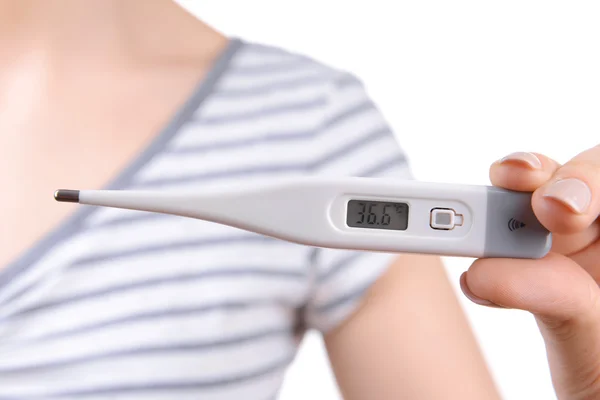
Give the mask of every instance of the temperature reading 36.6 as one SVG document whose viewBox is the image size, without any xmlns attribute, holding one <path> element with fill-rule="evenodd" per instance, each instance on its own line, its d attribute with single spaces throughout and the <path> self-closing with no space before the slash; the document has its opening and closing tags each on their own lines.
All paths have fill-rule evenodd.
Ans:
<svg viewBox="0 0 600 400">
<path fill-rule="evenodd" d="M 399 230 L 407 230 L 409 205 L 405 203 L 396 203 L 375 201 L 359 200 L 350 200 L 348 203 L 346 223 L 350 227 L 376 229 Z"/>
</svg>

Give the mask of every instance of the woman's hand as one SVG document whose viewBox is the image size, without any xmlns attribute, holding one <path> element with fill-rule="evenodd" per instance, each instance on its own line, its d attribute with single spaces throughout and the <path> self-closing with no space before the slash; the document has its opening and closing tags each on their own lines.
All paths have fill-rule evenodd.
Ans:
<svg viewBox="0 0 600 400">
<path fill-rule="evenodd" d="M 534 212 L 542 224 L 553 233 L 553 245 L 550 254 L 540 260 L 496 259 L 479 259 L 461 277 L 461 287 L 465 295 L 476 303 L 487 306 L 520 309 L 533 313 L 545 341 L 554 387 L 560 400 L 600 399 L 600 153 L 599 145 L 580 154 L 562 166 L 544 155 L 526 153 L 514 153 L 492 165 L 490 175 L 493 185 L 509 189 L 533 192 L 532 204 Z"/>
</svg>

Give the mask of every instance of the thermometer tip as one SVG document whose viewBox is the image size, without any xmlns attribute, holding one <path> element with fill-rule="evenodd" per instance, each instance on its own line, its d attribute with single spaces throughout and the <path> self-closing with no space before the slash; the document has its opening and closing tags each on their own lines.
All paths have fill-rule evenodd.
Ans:
<svg viewBox="0 0 600 400">
<path fill-rule="evenodd" d="M 67 202 L 78 203 L 79 201 L 79 190 L 70 190 L 60 189 L 55 191 L 54 196 L 55 200 L 59 202 Z"/>
</svg>

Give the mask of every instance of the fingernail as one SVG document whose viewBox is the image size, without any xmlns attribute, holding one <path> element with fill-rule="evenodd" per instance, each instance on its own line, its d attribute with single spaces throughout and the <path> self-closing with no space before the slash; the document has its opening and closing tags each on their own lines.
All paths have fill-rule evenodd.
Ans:
<svg viewBox="0 0 600 400">
<path fill-rule="evenodd" d="M 460 282 L 460 287 L 463 293 L 468 299 L 474 303 L 484 306 L 492 307 L 497 308 L 505 308 L 501 306 L 488 300 L 483 299 L 473 294 L 468 287 L 466 280 L 466 271 L 460 277 L 459 284 Z"/>
<path fill-rule="evenodd" d="M 533 169 L 542 169 L 542 164 L 539 158 L 535 154 L 527 152 L 516 152 L 511 154 L 510 154 L 500 160 L 499 159 L 499 163 L 514 162 L 519 164 L 528 166 Z"/>
<path fill-rule="evenodd" d="M 546 188 L 542 197 L 548 197 L 560 202 L 569 208 L 574 212 L 580 214 L 585 212 L 588 208 L 591 202 L 592 193 L 587 184 L 580 180 L 575 178 L 567 178 L 555 182 Z"/>
</svg>

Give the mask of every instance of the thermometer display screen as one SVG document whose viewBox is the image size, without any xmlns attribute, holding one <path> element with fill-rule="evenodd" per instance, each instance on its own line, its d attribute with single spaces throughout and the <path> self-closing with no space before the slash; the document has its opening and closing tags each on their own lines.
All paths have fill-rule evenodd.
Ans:
<svg viewBox="0 0 600 400">
<path fill-rule="evenodd" d="M 346 223 L 350 227 L 393 230 L 407 230 L 409 205 L 405 203 L 396 203 L 375 201 L 357 200 L 351 200 L 348 202 Z"/>
</svg>

